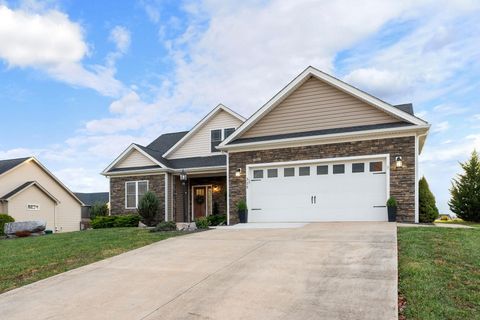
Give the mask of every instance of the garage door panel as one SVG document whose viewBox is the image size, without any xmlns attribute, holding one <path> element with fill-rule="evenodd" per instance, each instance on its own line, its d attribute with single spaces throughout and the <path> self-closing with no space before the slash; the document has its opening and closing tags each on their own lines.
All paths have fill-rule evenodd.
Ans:
<svg viewBox="0 0 480 320">
<path fill-rule="evenodd" d="M 387 221 L 387 214 L 385 204 L 387 196 L 387 181 L 385 172 L 369 172 L 369 161 L 383 161 L 383 167 L 386 163 L 385 159 L 375 159 L 373 160 L 357 160 L 337 162 L 302 165 L 295 165 L 295 175 L 287 177 L 283 176 L 283 168 L 293 166 L 264 167 L 263 179 L 251 179 L 248 183 L 249 222 L 290 222 L 313 221 Z M 352 173 L 352 163 L 364 163 L 364 172 Z M 316 166 L 320 164 L 322 166 L 328 165 L 328 174 L 317 175 Z M 299 176 L 299 167 L 310 166 L 310 176 Z M 333 174 L 333 166 L 337 164 L 343 164 L 345 168 L 344 173 Z M 276 168 L 279 173 L 277 177 L 268 178 L 266 174 L 269 168 Z M 253 177 L 251 170 L 248 176 Z"/>
</svg>

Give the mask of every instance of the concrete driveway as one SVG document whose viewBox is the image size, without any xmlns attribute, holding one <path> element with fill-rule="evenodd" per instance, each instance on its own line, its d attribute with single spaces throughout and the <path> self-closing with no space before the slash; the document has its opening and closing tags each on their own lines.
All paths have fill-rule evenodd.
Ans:
<svg viewBox="0 0 480 320">
<path fill-rule="evenodd" d="M 0 295 L 1 317 L 5 319 L 237 319 L 397 319 L 397 261 L 396 224 L 389 223 L 316 223 L 297 228 L 269 229 L 219 229 L 166 240 L 23 287 Z"/>
</svg>

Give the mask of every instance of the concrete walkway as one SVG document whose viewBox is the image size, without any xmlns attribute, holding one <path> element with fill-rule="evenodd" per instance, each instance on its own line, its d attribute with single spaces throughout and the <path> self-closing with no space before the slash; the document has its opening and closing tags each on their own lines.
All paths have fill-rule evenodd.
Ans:
<svg viewBox="0 0 480 320">
<path fill-rule="evenodd" d="M 396 225 L 387 223 L 316 223 L 299 228 L 279 229 L 220 229 L 166 240 L 23 287 L 0 295 L 1 317 L 5 319 L 257 319 L 397 319 L 397 262 Z"/>
</svg>

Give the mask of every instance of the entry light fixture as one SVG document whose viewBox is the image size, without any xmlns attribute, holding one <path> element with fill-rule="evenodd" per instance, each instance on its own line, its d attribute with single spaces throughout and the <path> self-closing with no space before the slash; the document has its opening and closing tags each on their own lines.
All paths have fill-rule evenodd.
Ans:
<svg viewBox="0 0 480 320">
<path fill-rule="evenodd" d="M 235 175 L 236 177 L 240 177 L 242 170 L 243 169 L 239 168 L 237 170 L 236 168 Z"/>
<path fill-rule="evenodd" d="M 186 174 L 185 170 L 182 170 L 180 174 L 180 180 L 182 181 L 186 181 L 187 179 L 187 172 Z"/>
<path fill-rule="evenodd" d="M 218 185 L 214 185 L 213 188 L 213 192 L 217 193 L 218 192 L 220 191 L 220 186 Z"/>
<path fill-rule="evenodd" d="M 396 164 L 397 169 L 398 168 L 402 168 L 403 166 L 403 160 L 401 156 L 396 156 L 395 160 Z"/>
</svg>

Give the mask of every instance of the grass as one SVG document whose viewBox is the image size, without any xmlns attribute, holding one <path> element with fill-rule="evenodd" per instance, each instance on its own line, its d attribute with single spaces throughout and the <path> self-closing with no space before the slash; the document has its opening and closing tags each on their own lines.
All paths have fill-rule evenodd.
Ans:
<svg viewBox="0 0 480 320">
<path fill-rule="evenodd" d="M 400 314 L 407 319 L 480 319 L 480 229 L 423 228 L 398 228 L 399 256 L 399 293 L 406 301 L 405 309 Z"/>
<path fill-rule="evenodd" d="M 1 254 L 0 265 L 0 293 L 79 267 L 97 261 L 168 238 L 184 234 L 184 232 L 158 232 L 152 233 L 145 229 L 131 228 L 116 228 L 112 229 L 101 229 L 57 234 L 38 237 L 21 238 L 6 240 L 0 240 L 0 250 Z"/>
</svg>

